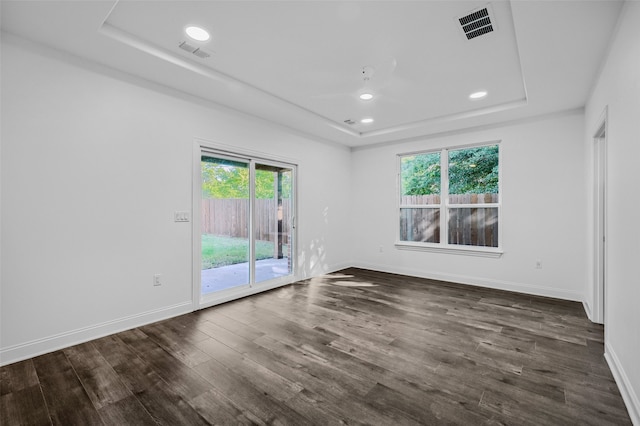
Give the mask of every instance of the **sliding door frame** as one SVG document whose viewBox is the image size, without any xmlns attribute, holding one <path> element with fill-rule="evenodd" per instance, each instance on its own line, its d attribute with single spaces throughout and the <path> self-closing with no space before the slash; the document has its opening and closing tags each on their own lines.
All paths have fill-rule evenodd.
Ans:
<svg viewBox="0 0 640 426">
<path fill-rule="evenodd" d="M 255 151 L 247 150 L 202 139 L 195 139 L 193 147 L 192 212 L 192 298 L 194 311 L 258 293 L 289 284 L 298 280 L 297 256 L 297 164 L 294 160 Z M 249 284 L 208 296 L 203 300 L 201 289 L 201 216 L 202 203 L 201 155 L 209 155 L 214 158 L 220 158 L 243 162 L 249 165 L 250 176 L 255 176 L 255 168 L 256 164 L 287 167 L 292 170 L 292 230 L 290 255 L 291 267 L 291 274 L 266 281 L 255 283 L 255 243 L 249 245 Z M 249 238 L 251 242 L 255 242 L 255 179 L 250 179 L 249 210 Z"/>
</svg>

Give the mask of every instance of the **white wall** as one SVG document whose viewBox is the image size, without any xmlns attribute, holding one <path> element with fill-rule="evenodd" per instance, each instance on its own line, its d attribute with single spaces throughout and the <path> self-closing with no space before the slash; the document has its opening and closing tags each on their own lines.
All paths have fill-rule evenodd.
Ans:
<svg viewBox="0 0 640 426">
<path fill-rule="evenodd" d="M 348 149 L 314 141 L 254 119 L 235 114 L 67 55 L 2 35 L 2 242 L 0 360 L 3 364 L 101 335 L 191 310 L 191 223 L 173 223 L 173 211 L 191 210 L 193 145 L 195 137 L 290 159 L 299 164 L 299 259 L 303 278 L 348 265 L 349 248 L 343 241 L 348 231 L 350 156 Z M 154 273 L 163 275 L 164 284 L 160 287 L 151 286 Z"/>
<path fill-rule="evenodd" d="M 640 424 L 640 311 L 640 277 L 637 264 L 640 260 L 640 227 L 638 223 L 640 208 L 638 161 L 640 157 L 640 59 L 640 3 L 631 1 L 626 3 L 622 12 L 617 33 L 597 83 L 586 106 L 586 150 L 591 154 L 593 150 L 593 137 L 603 110 L 608 109 L 607 218 L 608 259 L 605 268 L 607 272 L 605 288 L 605 347 L 607 358 L 623 395 L 634 424 Z M 593 304 L 593 291 L 591 287 L 588 293 Z M 593 162 L 591 156 L 586 164 Z"/>
<path fill-rule="evenodd" d="M 640 230 L 635 223 L 640 207 L 637 191 L 636 162 L 640 155 L 640 27 L 640 2 L 627 2 L 612 50 L 583 115 L 581 111 L 515 124 L 359 150 L 352 152 L 237 114 L 65 55 L 2 35 L 2 58 L 0 360 L 2 364 L 191 309 L 191 225 L 173 222 L 173 211 L 191 209 L 192 150 L 195 137 L 290 159 L 299 164 L 299 256 L 302 276 L 311 276 L 350 265 L 570 299 L 592 301 L 591 251 L 592 247 L 591 169 L 594 126 L 606 105 L 609 110 L 609 170 L 606 353 L 634 421 L 640 425 L 638 395 L 640 391 L 640 309 L 640 287 L 635 265 L 640 257 Z M 503 154 L 503 256 L 498 259 L 397 250 L 394 245 L 397 222 L 395 162 L 397 153 L 501 139 Z M 165 284 L 159 288 L 152 287 L 152 274 L 162 272 Z M 537 258 L 544 262 L 541 270 L 534 269 Z"/>
<path fill-rule="evenodd" d="M 585 246 L 586 209 L 583 131 L 583 111 L 574 111 L 540 120 L 386 146 L 358 150 L 353 154 L 354 204 L 352 225 L 356 234 L 354 256 L 356 265 L 373 269 L 568 299 L 582 301 L 587 268 Z M 451 254 L 398 250 L 394 245 L 398 223 L 396 155 L 400 153 L 491 141 L 501 140 L 503 217 L 502 226 L 504 255 L 498 259 Z M 535 269 L 537 259 L 542 260 L 542 269 Z"/>
<path fill-rule="evenodd" d="M 640 258 L 640 228 L 635 224 L 640 208 L 635 172 L 640 152 L 640 27 L 640 2 L 628 2 L 608 60 L 586 107 L 586 121 L 581 111 L 522 123 L 353 151 L 313 140 L 66 55 L 2 35 L 2 58 L 0 358 L 2 364 L 191 309 L 191 225 L 173 222 L 173 211 L 191 209 L 192 150 L 195 137 L 290 159 L 299 164 L 299 258 L 302 276 L 311 276 L 350 265 L 577 300 L 592 302 L 591 251 L 592 247 L 591 178 L 593 132 L 603 108 L 609 106 L 609 170 L 606 353 L 635 422 L 639 424 L 640 362 L 640 309 L 640 287 L 635 266 Z M 397 250 L 394 246 L 397 225 L 395 158 L 397 153 L 501 139 L 503 154 L 503 256 L 498 259 Z M 162 272 L 165 284 L 159 288 L 152 287 L 152 274 Z M 544 262 L 541 270 L 534 269 L 537 258 Z"/>
</svg>

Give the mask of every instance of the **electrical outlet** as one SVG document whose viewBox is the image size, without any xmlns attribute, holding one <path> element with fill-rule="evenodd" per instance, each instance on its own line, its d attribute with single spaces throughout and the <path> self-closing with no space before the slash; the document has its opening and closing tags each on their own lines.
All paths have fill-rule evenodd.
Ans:
<svg viewBox="0 0 640 426">
<path fill-rule="evenodd" d="M 535 268 L 538 269 L 542 269 L 542 261 L 540 260 L 536 260 L 536 264 Z"/>
<path fill-rule="evenodd" d="M 379 252 L 382 253 L 383 251 L 383 247 L 381 244 L 379 247 Z"/>
<path fill-rule="evenodd" d="M 156 286 L 160 286 L 162 285 L 161 274 L 155 274 L 153 278 L 153 285 Z"/>
</svg>

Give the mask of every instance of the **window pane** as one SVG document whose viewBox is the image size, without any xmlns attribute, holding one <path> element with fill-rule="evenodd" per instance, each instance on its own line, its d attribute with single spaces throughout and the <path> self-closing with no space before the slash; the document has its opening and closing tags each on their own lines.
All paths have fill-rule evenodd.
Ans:
<svg viewBox="0 0 640 426">
<path fill-rule="evenodd" d="M 400 211 L 400 241 L 440 243 L 440 212 L 439 208 L 402 208 Z"/>
<path fill-rule="evenodd" d="M 255 244 L 255 281 L 260 282 L 292 274 L 292 248 L 291 244 L 293 231 L 292 224 L 292 185 L 293 169 L 273 166 L 256 163 L 256 192 L 254 220 Z"/>
<path fill-rule="evenodd" d="M 440 158 L 440 152 L 429 153 L 404 156 L 401 159 L 401 205 L 415 205 L 440 204 L 441 175 Z"/>
<path fill-rule="evenodd" d="M 449 244 L 492 247 L 498 247 L 498 208 L 451 208 L 449 212 L 448 234 Z"/>
<path fill-rule="evenodd" d="M 249 250 L 249 164 L 226 159 L 216 158 L 203 155 L 201 159 L 202 190 L 201 243 L 201 295 L 246 285 L 250 283 Z"/>
<path fill-rule="evenodd" d="M 448 157 L 449 171 L 449 198 L 450 204 L 498 203 L 499 153 L 498 145 L 487 146 L 454 150 L 449 151 Z"/>
</svg>

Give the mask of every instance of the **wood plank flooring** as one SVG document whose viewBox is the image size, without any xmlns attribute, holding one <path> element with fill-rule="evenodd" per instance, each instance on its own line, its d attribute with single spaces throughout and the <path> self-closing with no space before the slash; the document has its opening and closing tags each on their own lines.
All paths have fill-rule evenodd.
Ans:
<svg viewBox="0 0 640 426">
<path fill-rule="evenodd" d="M 1 368 L 1 425 L 38 424 L 95 425 L 319 424 L 428 425 L 435 424 L 488 425 L 631 425 L 625 406 L 603 356 L 603 327 L 588 321 L 581 304 L 357 269 L 349 269 L 244 299 L 85 343 Z"/>
</svg>

